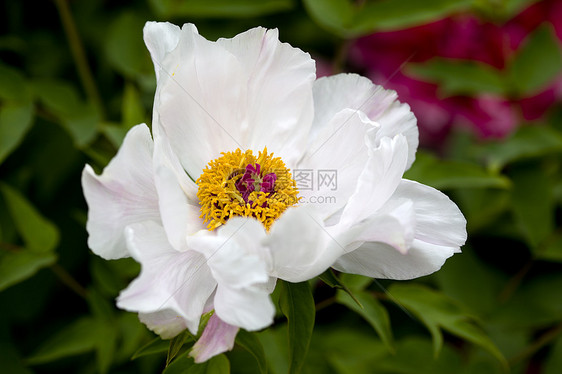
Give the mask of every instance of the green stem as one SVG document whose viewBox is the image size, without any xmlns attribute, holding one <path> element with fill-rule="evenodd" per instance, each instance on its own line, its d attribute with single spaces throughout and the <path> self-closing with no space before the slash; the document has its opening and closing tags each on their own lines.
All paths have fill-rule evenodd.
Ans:
<svg viewBox="0 0 562 374">
<path fill-rule="evenodd" d="M 55 1 L 63 26 L 78 72 L 82 84 L 89 99 L 96 107 L 102 116 L 104 112 L 100 95 L 98 91 L 90 68 L 88 64 L 85 52 L 81 41 L 73 18 L 67 0 L 55 0 Z"/>
<path fill-rule="evenodd" d="M 67 286 L 82 298 L 86 299 L 88 295 L 88 291 L 73 278 L 63 267 L 58 264 L 53 264 L 50 268 L 53 272 L 59 279 L 61 282 Z"/>
<path fill-rule="evenodd" d="M 517 363 L 531 356 L 537 352 L 556 338 L 562 333 L 562 322 L 560 324 L 547 331 L 542 335 L 534 342 L 509 360 L 510 365 Z"/>
</svg>

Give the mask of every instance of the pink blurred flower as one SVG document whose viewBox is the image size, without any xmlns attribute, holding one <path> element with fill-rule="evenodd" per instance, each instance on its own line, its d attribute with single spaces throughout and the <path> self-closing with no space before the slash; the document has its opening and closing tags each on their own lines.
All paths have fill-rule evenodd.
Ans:
<svg viewBox="0 0 562 374">
<path fill-rule="evenodd" d="M 562 97 L 562 80 L 557 80 L 537 94 L 517 100 L 489 95 L 440 97 L 438 85 L 416 79 L 404 73 L 404 66 L 408 63 L 421 63 L 435 57 L 472 60 L 484 63 L 498 69 L 503 69 L 529 33 L 545 22 L 551 23 L 558 38 L 562 40 L 562 1 L 547 0 L 532 5 L 502 25 L 497 25 L 477 18 L 470 14 L 459 14 L 436 22 L 402 30 L 378 33 L 358 39 L 351 49 L 350 60 L 358 68 L 367 70 L 366 74 L 376 83 L 397 91 L 400 98 L 409 103 L 417 117 L 420 130 L 420 141 L 426 144 L 439 143 L 455 124 L 468 127 L 481 137 L 502 137 L 511 132 L 522 120 L 537 120 L 557 101 Z"/>
</svg>

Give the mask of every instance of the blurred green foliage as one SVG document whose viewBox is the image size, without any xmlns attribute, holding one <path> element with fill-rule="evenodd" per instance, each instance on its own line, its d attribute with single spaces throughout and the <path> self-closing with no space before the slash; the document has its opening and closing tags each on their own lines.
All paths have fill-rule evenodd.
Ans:
<svg viewBox="0 0 562 374">
<path fill-rule="evenodd" d="M 281 39 L 341 66 L 343 46 L 358 35 L 402 28 L 434 20 L 462 11 L 507 18 L 531 3 L 524 0 L 415 1 L 397 0 L 363 1 L 337 0 L 203 0 L 57 1 L 8 1 L 1 4 L 0 71 L 0 366 L 5 373 L 159 373 L 339 373 L 432 374 L 521 373 L 558 374 L 562 365 L 562 108 L 559 101 L 539 123 L 525 123 L 507 139 L 483 141 L 458 130 L 440 150 L 421 150 L 406 177 L 445 190 L 459 205 L 468 220 L 469 239 L 463 254 L 457 254 L 436 274 L 409 282 L 378 281 L 359 276 L 327 274 L 306 284 L 280 284 L 273 296 L 280 306 L 274 327 L 258 333 L 239 332 L 234 350 L 198 366 L 185 354 L 195 340 L 187 334 L 165 343 L 148 331 L 134 314 L 115 309 L 114 299 L 138 273 L 140 267 L 131 259 L 104 261 L 89 252 L 86 243 L 86 207 L 80 187 L 80 173 L 86 162 L 101 170 L 113 156 L 129 127 L 141 122 L 149 123 L 155 82 L 152 64 L 142 41 L 142 28 L 146 20 L 167 20 L 177 23 L 194 22 L 208 38 L 229 37 L 252 26 L 280 27 Z M 541 27 L 531 34 L 503 71 L 479 63 L 439 59 L 407 66 L 407 72 L 438 84 L 444 95 L 488 93 L 517 97 L 535 91 L 561 74 L 560 46 L 550 27 Z"/>
</svg>

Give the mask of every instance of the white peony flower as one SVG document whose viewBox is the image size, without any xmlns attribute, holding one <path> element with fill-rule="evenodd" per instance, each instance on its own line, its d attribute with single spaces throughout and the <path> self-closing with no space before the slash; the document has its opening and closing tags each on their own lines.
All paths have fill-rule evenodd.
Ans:
<svg viewBox="0 0 562 374">
<path fill-rule="evenodd" d="M 119 152 L 99 176 L 87 164 L 81 181 L 89 208 L 87 228 L 90 249 L 107 260 L 131 256 L 143 266 L 140 274 L 118 298 L 118 307 L 139 313 L 141 321 L 164 338 L 171 338 L 187 328 L 196 335 L 202 313 L 215 311 L 191 353 L 198 363 L 232 348 L 238 328 L 259 331 L 272 323 L 275 309 L 269 297 L 278 278 L 294 283 L 310 279 L 330 268 L 377 278 L 408 279 L 435 272 L 466 240 L 465 219 L 455 204 L 439 191 L 401 177 L 414 160 L 418 141 L 417 121 L 407 105 L 399 103 L 394 92 L 386 90 L 355 74 L 343 74 L 315 80 L 315 64 L 308 54 L 278 40 L 278 31 L 255 28 L 231 38 L 210 42 L 199 35 L 194 25 L 186 24 L 181 29 L 173 24 L 148 22 L 143 32 L 156 69 L 157 87 L 154 104 L 152 134 L 144 123 L 130 129 Z"/>
</svg>

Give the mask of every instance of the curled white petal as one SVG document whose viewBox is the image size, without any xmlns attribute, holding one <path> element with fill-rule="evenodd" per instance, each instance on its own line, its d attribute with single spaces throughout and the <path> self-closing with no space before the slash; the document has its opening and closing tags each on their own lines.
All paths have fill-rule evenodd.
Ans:
<svg viewBox="0 0 562 374">
<path fill-rule="evenodd" d="M 231 218 L 225 225 L 218 229 L 216 234 L 204 231 L 188 238 L 188 245 L 205 256 L 210 270 L 218 284 L 214 300 L 215 312 L 220 319 L 229 324 L 249 330 L 257 330 L 272 324 L 275 310 L 269 296 L 270 277 L 268 271 L 270 260 L 267 252 L 262 250 L 261 241 L 266 236 L 264 227 L 254 218 Z"/>
<path fill-rule="evenodd" d="M 159 221 L 158 197 L 156 192 L 152 167 L 153 143 L 149 130 L 145 124 L 141 124 L 134 127 L 128 132 L 119 151 L 112 161 L 106 167 L 101 175 L 96 175 L 92 168 L 87 164 L 82 173 L 82 185 L 86 201 L 88 205 L 88 219 L 86 227 L 89 235 L 88 244 L 93 252 L 106 259 L 115 259 L 129 256 L 124 235 L 124 230 L 127 225 L 148 220 Z"/>
<path fill-rule="evenodd" d="M 164 229 L 158 224 L 150 221 L 129 226 L 126 231 L 128 248 L 131 254 L 141 265 L 141 273 L 119 296 L 117 304 L 120 308 L 145 314 L 171 310 L 184 319 L 186 325 L 191 332 L 196 335 L 200 318 L 209 299 L 216 287 L 216 283 L 206 262 L 205 257 L 198 252 L 190 250 L 180 252 L 171 247 L 167 239 Z"/>
<path fill-rule="evenodd" d="M 204 362 L 213 357 L 219 354 L 230 350 L 233 348 L 236 336 L 239 329 L 237 326 L 230 325 L 221 320 L 215 313 L 210 318 L 204 330 L 202 335 L 192 348 L 189 354 L 193 358 L 196 363 Z"/>
</svg>

